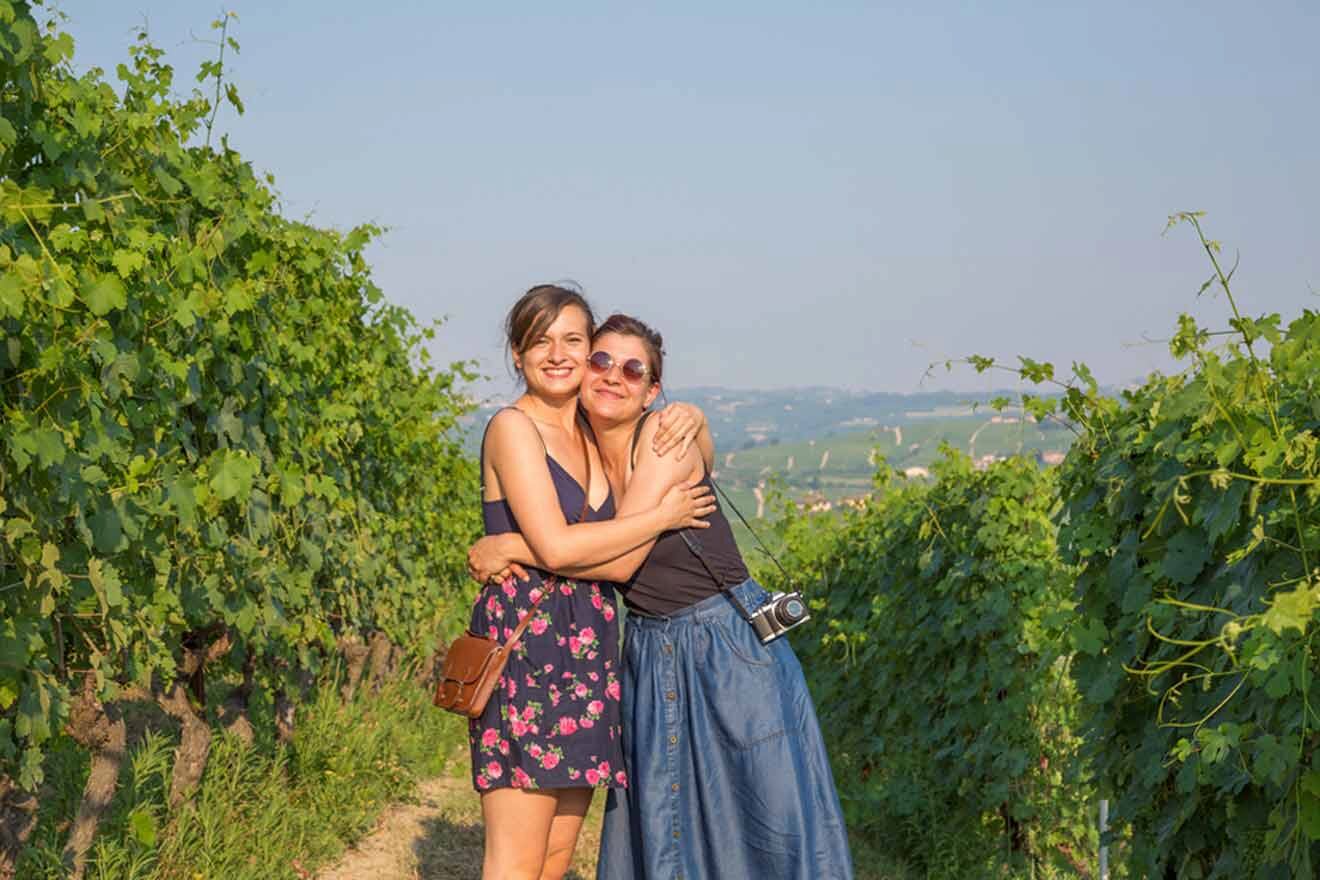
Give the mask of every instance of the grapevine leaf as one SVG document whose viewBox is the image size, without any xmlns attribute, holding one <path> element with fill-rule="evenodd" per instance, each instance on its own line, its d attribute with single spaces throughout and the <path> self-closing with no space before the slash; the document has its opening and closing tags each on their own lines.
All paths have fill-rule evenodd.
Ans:
<svg viewBox="0 0 1320 880">
<path fill-rule="evenodd" d="M 1276 593 L 1270 607 L 1265 613 L 1263 619 L 1264 624 L 1277 635 L 1281 635 L 1285 629 L 1294 628 L 1304 634 L 1308 627 L 1317 603 L 1318 590 L 1307 582 L 1291 591 Z"/>
<path fill-rule="evenodd" d="M 1210 490 L 1211 494 L 1209 500 L 1198 506 L 1197 517 L 1206 530 L 1208 539 L 1211 543 L 1216 542 L 1237 524 L 1248 489 L 1248 484 L 1241 480 L 1233 480 L 1225 490 Z"/>
<path fill-rule="evenodd" d="M 89 563 L 89 579 L 94 589 L 105 606 L 116 608 L 123 604 L 122 584 L 117 570 L 112 564 L 93 558 Z"/>
<path fill-rule="evenodd" d="M 97 316 L 104 316 L 115 310 L 126 308 L 127 303 L 127 297 L 125 289 L 120 279 L 112 275 L 103 275 L 83 288 L 82 296 L 89 309 Z"/>
<path fill-rule="evenodd" d="M 257 468 L 257 462 L 250 457 L 237 453 L 229 452 L 224 455 L 220 468 L 210 482 L 210 487 L 221 500 L 237 499 L 245 501 L 250 492 Z"/>
<path fill-rule="evenodd" d="M 118 511 L 112 503 L 104 502 L 90 518 L 89 524 L 94 538 L 94 548 L 102 554 L 109 555 L 119 551 L 126 545 L 122 522 Z"/>
<path fill-rule="evenodd" d="M 1181 584 L 1190 584 L 1204 569 L 1210 553 L 1207 538 L 1204 532 L 1197 527 L 1180 531 L 1169 540 L 1166 546 L 1166 554 L 1162 563 L 1162 571 L 1169 580 Z"/>
<path fill-rule="evenodd" d="M 24 309 L 25 297 L 20 279 L 14 274 L 6 273 L 0 276 L 0 317 L 21 318 Z"/>
<path fill-rule="evenodd" d="M 195 525 L 197 504 L 196 495 L 196 485 L 190 475 L 181 475 L 169 481 L 167 489 L 168 499 L 174 510 L 177 517 L 184 526 L 191 527 Z"/>
</svg>

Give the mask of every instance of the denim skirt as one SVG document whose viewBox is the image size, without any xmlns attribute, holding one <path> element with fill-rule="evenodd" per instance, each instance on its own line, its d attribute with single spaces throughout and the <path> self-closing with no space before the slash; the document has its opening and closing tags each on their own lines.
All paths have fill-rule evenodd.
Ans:
<svg viewBox="0 0 1320 880">
<path fill-rule="evenodd" d="M 799 664 L 785 636 L 764 645 L 726 594 L 717 595 L 661 619 L 632 614 L 626 620 L 623 670 L 623 745 L 630 786 L 608 792 L 597 880 L 844 880 L 853 876 L 846 829 L 814 708 Z M 731 589 L 750 613 L 768 598 L 767 592 L 751 579 Z"/>
</svg>

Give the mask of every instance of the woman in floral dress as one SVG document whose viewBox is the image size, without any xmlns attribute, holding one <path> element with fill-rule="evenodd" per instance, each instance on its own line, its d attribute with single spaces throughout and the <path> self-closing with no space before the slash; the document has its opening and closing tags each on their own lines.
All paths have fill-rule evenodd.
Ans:
<svg viewBox="0 0 1320 880">
<path fill-rule="evenodd" d="M 484 878 L 559 878 L 567 871 L 581 824 L 595 789 L 627 786 L 621 751 L 618 630 L 612 584 L 572 578 L 571 557 L 623 554 L 678 526 L 697 526 L 714 507 L 706 487 L 676 486 L 656 509 L 616 519 L 613 498 L 587 427 L 577 416 L 577 399 L 593 327 L 592 313 L 580 293 L 547 284 L 528 291 L 512 309 L 505 327 L 514 366 L 526 385 L 526 393 L 491 419 L 482 444 L 483 515 L 488 534 L 519 532 L 545 567 L 567 573 L 556 577 L 534 568 L 485 587 L 474 605 L 469 629 L 505 641 L 525 614 L 533 615 L 482 715 L 469 724 L 474 786 L 481 795 L 486 832 Z M 673 436 L 689 436 L 703 425 L 700 412 L 685 406 L 669 423 Z"/>
</svg>

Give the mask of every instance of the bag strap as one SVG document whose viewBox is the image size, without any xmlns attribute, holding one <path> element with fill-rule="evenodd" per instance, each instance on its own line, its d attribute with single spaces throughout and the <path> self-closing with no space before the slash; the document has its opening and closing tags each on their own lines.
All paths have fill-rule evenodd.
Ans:
<svg viewBox="0 0 1320 880">
<path fill-rule="evenodd" d="M 579 422 L 577 425 L 583 458 L 586 465 L 586 483 L 584 487 L 584 503 L 576 521 L 583 522 L 590 505 L 591 475 L 592 471 L 585 426 Z M 543 584 L 543 591 L 533 602 L 526 615 L 515 626 L 510 636 L 505 643 L 503 650 L 507 653 L 512 651 L 532 621 L 535 610 L 548 593 Z M 489 421 L 482 437 L 480 454 L 484 462 L 484 446 L 489 427 Z M 535 430 L 548 457 L 549 453 L 539 429 Z M 507 406 L 500 409 L 512 409 L 522 412 L 517 406 Z"/>
<path fill-rule="evenodd" d="M 537 607 L 550 590 L 544 588 L 542 593 L 533 602 L 526 615 L 515 626 L 510 636 L 506 641 L 503 650 L 507 653 L 511 653 L 531 622 Z"/>
</svg>

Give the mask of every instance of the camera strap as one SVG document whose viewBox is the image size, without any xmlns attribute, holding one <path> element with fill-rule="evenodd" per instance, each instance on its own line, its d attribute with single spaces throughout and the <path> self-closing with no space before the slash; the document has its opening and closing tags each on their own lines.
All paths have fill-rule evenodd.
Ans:
<svg viewBox="0 0 1320 880">
<path fill-rule="evenodd" d="M 702 547 L 700 539 L 693 530 L 684 528 L 678 531 L 688 548 L 699 560 L 716 585 L 722 592 L 726 593 L 744 618 L 750 621 L 752 615 L 730 588 L 734 584 L 729 584 L 727 578 L 720 577 L 714 570 Z M 759 551 L 768 556 L 781 573 L 790 588 L 800 593 L 800 589 L 779 560 L 769 549 L 759 535 L 726 492 L 715 480 L 703 461 L 702 465 L 704 474 L 725 504 L 733 510 L 735 514 L 756 541 Z M 633 456 L 635 460 L 636 447 L 643 425 L 650 414 L 646 413 L 639 422 L 633 437 Z"/>
</svg>

